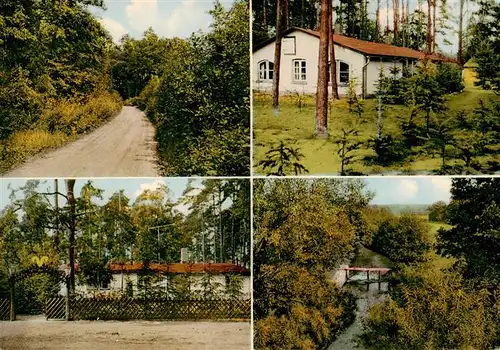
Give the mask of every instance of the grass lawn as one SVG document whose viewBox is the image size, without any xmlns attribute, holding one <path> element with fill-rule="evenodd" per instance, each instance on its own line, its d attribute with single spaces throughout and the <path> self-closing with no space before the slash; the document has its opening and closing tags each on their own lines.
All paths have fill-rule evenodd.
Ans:
<svg viewBox="0 0 500 350">
<path fill-rule="evenodd" d="M 302 96 L 290 95 L 281 97 L 279 115 L 275 115 L 269 94 L 254 93 L 254 170 L 258 175 L 267 173 L 257 164 L 265 158 L 267 151 L 281 142 L 298 149 L 304 155 L 299 162 L 308 170 L 310 175 L 335 175 L 340 173 L 341 162 L 337 153 L 339 148 L 335 141 L 339 138 L 342 128 L 355 128 L 360 132 L 357 141 L 364 142 L 360 149 L 356 151 L 354 159 L 348 167 L 350 171 L 362 174 L 429 174 L 437 172 L 441 166 L 441 159 L 437 152 L 432 154 L 421 147 L 412 147 L 412 154 L 401 163 L 385 166 L 374 164 L 373 157 L 377 154 L 366 143 L 376 135 L 376 99 L 368 99 L 364 101 L 364 112 L 361 119 L 348 112 L 346 98 L 330 103 L 328 126 L 330 133 L 329 139 L 319 139 L 314 136 L 315 126 L 315 98 L 311 96 Z M 474 88 L 468 88 L 461 93 L 448 96 L 447 101 L 448 113 L 438 117 L 443 119 L 456 115 L 458 111 L 464 110 L 471 119 L 471 111 L 478 106 L 481 99 L 498 98 L 493 92 Z M 401 105 L 388 105 L 383 123 L 383 134 L 388 135 L 401 135 L 400 122 L 409 118 L 409 108 Z M 473 158 L 486 169 L 488 160 L 500 162 L 498 152 L 494 155 L 480 156 Z M 462 160 L 454 158 L 450 148 L 448 152 L 447 165 L 464 164 Z M 419 115 L 416 120 L 417 124 L 424 125 L 424 115 Z M 491 149 L 500 150 L 500 145 L 490 145 Z M 463 130 L 455 130 L 454 135 L 462 134 Z"/>
</svg>

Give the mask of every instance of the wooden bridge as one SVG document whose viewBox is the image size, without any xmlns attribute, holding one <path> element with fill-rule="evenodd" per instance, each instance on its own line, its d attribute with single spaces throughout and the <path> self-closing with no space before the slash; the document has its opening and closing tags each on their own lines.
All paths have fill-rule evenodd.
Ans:
<svg viewBox="0 0 500 350">
<path fill-rule="evenodd" d="M 345 271 L 345 275 L 346 281 L 349 280 L 349 273 L 350 271 L 359 272 L 365 272 L 367 277 L 367 281 L 370 281 L 370 272 L 371 272 L 378 275 L 378 281 L 380 281 L 382 275 L 384 275 L 390 271 L 390 269 L 388 268 L 372 267 L 345 267 L 341 269 Z"/>
</svg>

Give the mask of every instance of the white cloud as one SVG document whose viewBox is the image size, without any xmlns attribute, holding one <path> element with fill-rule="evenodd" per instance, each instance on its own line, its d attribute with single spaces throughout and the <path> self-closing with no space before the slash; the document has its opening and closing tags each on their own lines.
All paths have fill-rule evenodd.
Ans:
<svg viewBox="0 0 500 350">
<path fill-rule="evenodd" d="M 162 34 L 168 37 L 187 37 L 192 34 L 192 32 L 199 29 L 204 30 L 208 27 L 210 20 L 210 15 L 206 13 L 203 6 L 195 1 L 189 0 L 179 1 L 180 5 L 173 9 L 165 20 L 163 29 L 165 30 Z M 205 29 L 199 25 L 203 23 L 206 23 Z M 198 28 L 195 30 L 192 28 Z"/>
<path fill-rule="evenodd" d="M 130 4 L 126 6 L 125 10 L 130 26 L 141 33 L 145 31 L 150 27 L 155 28 L 159 20 L 158 4 L 158 0 L 131 0 Z"/>
<path fill-rule="evenodd" d="M 396 188 L 395 187 L 394 195 L 399 199 L 403 200 L 403 199 L 407 200 L 412 198 L 416 196 L 419 190 L 419 186 L 415 180 L 409 180 L 405 179 L 403 180 L 399 180 L 399 182 Z"/>
<path fill-rule="evenodd" d="M 439 197 L 445 197 L 448 201 L 451 197 L 450 191 L 452 186 L 451 179 L 442 177 L 433 177 L 430 179 L 431 185 L 432 185 L 435 192 L 441 196 Z"/>
<path fill-rule="evenodd" d="M 149 190 L 153 191 L 157 189 L 161 188 L 166 185 L 163 179 L 157 179 L 152 182 L 148 183 L 144 183 L 140 185 L 138 190 L 135 192 L 136 196 L 138 196 L 144 192 L 144 191 Z"/>
<path fill-rule="evenodd" d="M 124 28 L 122 24 L 121 24 L 117 21 L 110 18 L 104 18 L 100 20 L 100 22 L 106 30 L 110 33 L 112 37 L 114 42 L 118 44 L 122 36 L 128 33 L 128 30 Z"/>
</svg>

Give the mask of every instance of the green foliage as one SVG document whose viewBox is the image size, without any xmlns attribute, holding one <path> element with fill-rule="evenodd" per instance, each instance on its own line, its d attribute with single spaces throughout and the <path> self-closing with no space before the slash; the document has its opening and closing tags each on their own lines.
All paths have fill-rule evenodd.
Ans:
<svg viewBox="0 0 500 350">
<path fill-rule="evenodd" d="M 231 274 L 226 276 L 228 284 L 226 283 L 224 292 L 227 297 L 232 300 L 236 300 L 240 299 L 243 295 L 243 280 L 242 276 L 235 274 Z"/>
<path fill-rule="evenodd" d="M 464 284 L 460 277 L 453 273 L 434 272 L 431 268 L 420 271 L 408 269 L 395 278 L 399 280 L 391 293 L 392 298 L 373 307 L 364 322 L 364 331 L 360 338 L 362 345 L 371 349 L 409 349 L 485 349 L 494 348 L 498 343 L 498 331 L 495 327 L 499 319 L 499 314 L 494 310 L 499 307 L 498 300 L 490 297 L 486 289 L 474 290 Z"/>
<path fill-rule="evenodd" d="M 220 295 L 221 291 L 222 284 L 216 280 L 214 275 L 209 272 L 207 272 L 202 275 L 200 286 L 201 288 L 200 294 L 203 298 L 208 300 L 211 299 L 215 299 Z"/>
<path fill-rule="evenodd" d="M 59 146 L 68 140 L 65 136 L 86 132 L 113 115 L 120 106 L 120 99 L 107 93 L 110 86 L 110 54 L 111 40 L 100 23 L 90 12 L 88 5 L 102 6 L 102 1 L 69 1 L 33 1 L 1 2 L 0 8 L 0 108 L 1 171 L 23 161 L 29 156 L 48 148 Z"/>
<path fill-rule="evenodd" d="M 175 203 L 171 198 L 167 187 L 143 191 L 132 204 L 122 191 L 118 191 L 105 201 L 103 197 L 103 190 L 98 188 L 90 181 L 84 184 L 76 201 L 77 220 L 76 225 L 76 253 L 79 265 L 78 282 L 98 288 L 110 281 L 111 277 L 108 263 L 144 262 L 146 268 L 138 280 L 138 295 L 146 298 L 175 296 L 184 298 L 199 297 L 195 290 L 193 276 L 169 278 L 167 285 L 163 287 L 164 276 L 153 273 L 148 267 L 150 262 L 170 263 L 179 261 L 181 248 L 187 247 L 195 260 L 207 262 L 231 262 L 249 268 L 250 260 L 250 185 L 247 179 L 223 180 L 209 179 L 197 184 L 198 190 L 193 191 L 191 183 L 182 197 Z M 53 206 L 53 194 L 48 195 L 41 191 L 39 181 L 27 181 L 24 186 L 13 191 L 10 204 L 0 213 L 0 278 L 5 278 L 14 271 L 19 271 L 33 264 L 32 256 L 48 256 L 50 262 L 56 266 L 67 263 L 68 253 L 68 240 L 67 231 L 70 224 L 67 207 L 63 205 L 57 210 Z M 221 296 L 224 292 L 212 276 L 207 276 L 212 278 L 209 289 L 204 288 L 206 298 L 209 293 L 213 297 Z M 227 292 L 235 297 L 241 294 L 241 282 L 235 277 Z M 190 208 L 189 214 L 183 215 L 172 209 L 177 205 L 184 205 Z M 43 292 L 43 286 L 37 284 L 32 289 L 44 298 L 49 294 Z M 126 295 L 134 295 L 131 281 L 127 281 Z M 8 289 L 0 287 L 0 294 L 8 293 Z"/>
<path fill-rule="evenodd" d="M 428 212 L 429 221 L 432 222 L 447 222 L 447 205 L 444 201 L 439 201 L 434 203 L 429 207 Z"/>
<path fill-rule="evenodd" d="M 462 91 L 464 87 L 461 68 L 457 65 L 453 63 L 441 63 L 437 65 L 437 70 L 436 79 L 439 84 L 443 90 L 447 93 L 454 93 Z"/>
<path fill-rule="evenodd" d="M 363 100 L 358 98 L 356 91 L 356 88 L 358 84 L 356 79 L 352 78 L 349 82 L 347 95 L 346 95 L 349 113 L 356 115 L 360 118 L 362 113 L 363 113 Z"/>
<path fill-rule="evenodd" d="M 254 295 L 255 343 L 256 348 L 310 349 L 324 346 L 334 339 L 337 333 L 353 322 L 355 305 L 352 295 L 337 288 L 326 276 L 326 272 L 334 268 L 352 255 L 357 239 L 357 232 L 362 228 L 360 217 L 369 195 L 364 192 L 362 183 L 355 181 L 343 181 L 332 179 L 307 180 L 303 179 L 260 179 L 254 182 L 255 224 L 254 273 Z"/>
<path fill-rule="evenodd" d="M 436 67 L 429 61 L 422 61 L 418 67 L 417 73 L 409 79 L 409 83 L 407 95 L 407 100 L 410 103 L 414 103 L 417 109 L 425 113 L 426 125 L 427 131 L 429 131 L 431 124 L 431 113 L 436 114 L 440 113 L 446 110 L 444 95 L 444 90 L 438 82 L 436 78 Z"/>
<path fill-rule="evenodd" d="M 477 70 L 479 80 L 477 84 L 486 89 L 491 89 L 498 93 L 500 89 L 500 39 L 498 33 L 500 30 L 500 4 L 494 1 L 478 0 L 479 9 L 474 15 L 469 26 L 469 33 L 470 37 L 467 49 L 469 56 L 474 57 L 478 65 Z"/>
<path fill-rule="evenodd" d="M 217 5 L 211 13 L 213 17 L 212 30 L 206 34 L 193 34 L 188 41 L 179 43 L 176 54 L 169 56 L 163 67 L 163 73 L 155 96 L 156 101 L 150 103 L 155 109 L 154 117 L 150 116 L 156 123 L 160 154 L 165 172 L 174 175 L 244 175 L 249 173 L 249 90 L 248 5 L 244 2 L 236 2 L 228 12 L 221 5 Z"/>
<path fill-rule="evenodd" d="M 295 148 L 291 146 L 287 146 L 280 140 L 280 144 L 276 147 L 270 149 L 266 154 L 266 159 L 260 161 L 258 165 L 265 171 L 269 167 L 271 171 L 266 175 L 285 176 L 291 172 L 295 175 L 299 175 L 303 173 L 307 173 L 309 171 L 300 163 L 300 159 L 304 156 L 300 152 L 300 148 Z"/>
<path fill-rule="evenodd" d="M 381 222 L 377 230 L 374 234 L 371 247 L 375 250 L 390 258 L 391 260 L 404 263 L 410 263 L 424 261 L 427 259 L 426 255 L 432 247 L 432 243 L 430 235 L 430 227 L 426 221 L 416 215 L 408 213 L 404 213 L 397 217 L 391 217 Z"/>
<path fill-rule="evenodd" d="M 454 226 L 449 229 L 441 229 L 438 233 L 438 248 L 442 255 L 454 257 L 462 262 L 461 266 L 465 277 L 484 281 L 491 285 L 497 284 L 500 279 L 500 258 L 497 253 L 500 249 L 500 238 L 499 233 L 500 221 L 500 190 L 498 178 L 458 178 L 452 180 L 452 208 L 449 212 L 449 223 Z"/>
<path fill-rule="evenodd" d="M 383 135 L 379 138 L 374 138 L 372 141 L 372 147 L 377 155 L 377 162 L 380 164 L 388 164 L 400 162 L 409 156 L 410 152 L 410 149 L 407 144 L 404 140 L 395 138 L 391 135 Z"/>
<path fill-rule="evenodd" d="M 427 141 L 428 139 L 427 147 L 433 151 L 438 150 L 442 161 L 441 165 L 441 169 L 439 171 L 440 174 L 445 174 L 448 172 L 448 168 L 446 164 L 447 146 L 454 144 L 454 136 L 452 133 L 452 128 L 449 126 L 448 121 L 443 121 L 443 122 L 428 130 Z"/>
<path fill-rule="evenodd" d="M 341 161 L 341 170 L 340 175 L 346 175 L 350 172 L 346 168 L 355 158 L 354 152 L 358 151 L 362 147 L 362 142 L 358 142 L 358 138 L 359 132 L 355 129 L 347 129 L 342 128 L 342 133 L 340 137 L 334 142 L 337 143 L 339 148 L 337 152 Z"/>
<path fill-rule="evenodd" d="M 134 98 L 139 95 L 150 83 L 153 78 L 161 75 L 168 61 L 172 55 L 177 55 L 177 51 L 184 44 L 184 40 L 178 38 L 170 39 L 159 38 L 153 30 L 150 28 L 143 33 L 143 38 L 139 40 L 126 35 L 121 40 L 119 45 L 112 54 L 113 61 L 111 71 L 113 88 L 117 90 L 124 99 Z M 149 97 L 144 95 L 139 99 L 144 101 Z M 138 105 L 142 110 L 145 106 Z"/>
</svg>

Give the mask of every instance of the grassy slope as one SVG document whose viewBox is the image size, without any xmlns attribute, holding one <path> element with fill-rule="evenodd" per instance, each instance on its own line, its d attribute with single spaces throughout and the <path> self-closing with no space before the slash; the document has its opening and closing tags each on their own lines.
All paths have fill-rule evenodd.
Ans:
<svg viewBox="0 0 500 350">
<path fill-rule="evenodd" d="M 315 122 L 315 99 L 311 96 L 283 96 L 280 101 L 280 111 L 279 116 L 275 116 L 269 95 L 256 94 L 254 98 L 254 161 L 256 173 L 263 173 L 262 169 L 257 166 L 258 162 L 265 158 L 265 154 L 270 147 L 277 144 L 281 140 L 288 144 L 295 143 L 295 147 L 299 147 L 304 157 L 300 162 L 308 169 L 310 174 L 338 174 L 340 170 L 340 160 L 337 154 L 338 146 L 333 142 L 338 136 L 342 128 L 350 128 L 355 125 L 360 132 L 359 141 L 367 141 L 376 134 L 376 126 L 375 99 L 366 99 L 361 123 L 358 118 L 347 111 L 347 104 L 345 99 L 330 103 L 329 122 L 330 138 L 325 140 L 314 138 Z M 356 152 L 357 159 L 348 167 L 353 171 L 368 174 L 384 173 L 388 175 L 392 172 L 403 173 L 427 173 L 439 169 L 441 161 L 438 155 L 428 155 L 416 147 L 412 150 L 418 155 L 413 155 L 406 159 L 403 164 L 396 164 L 386 167 L 364 163 L 363 158 L 367 156 L 374 156 L 375 152 L 371 149 L 364 146 Z M 455 116 L 457 111 L 462 110 L 469 112 L 478 106 L 480 99 L 495 98 L 494 93 L 476 88 L 467 88 L 463 93 L 449 96 L 447 104 L 450 116 Z M 400 135 L 399 118 L 408 118 L 408 109 L 404 106 L 389 105 L 387 109 L 383 124 L 384 134 Z M 484 162 L 491 157 L 478 157 L 477 161 Z M 420 116 L 417 122 L 423 124 L 423 116 Z M 298 108 L 299 97 L 302 101 L 302 108 Z M 448 165 L 454 164 L 450 159 Z M 461 160 L 455 160 L 461 164 Z"/>
</svg>

